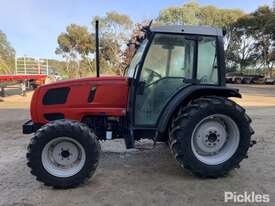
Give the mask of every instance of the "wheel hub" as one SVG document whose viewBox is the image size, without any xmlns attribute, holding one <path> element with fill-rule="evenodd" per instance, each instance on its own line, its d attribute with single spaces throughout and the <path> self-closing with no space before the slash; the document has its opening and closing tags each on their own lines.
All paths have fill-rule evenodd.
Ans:
<svg viewBox="0 0 275 206">
<path fill-rule="evenodd" d="M 219 140 L 218 139 L 218 138 L 216 134 L 214 133 L 210 133 L 208 137 L 208 142 L 213 143 Z M 216 131 L 215 130 L 215 132 L 216 132 Z"/>
<path fill-rule="evenodd" d="M 65 167 L 70 165 L 77 161 L 79 157 L 79 152 L 77 146 L 73 143 L 68 141 L 64 141 L 64 142 L 57 143 L 56 145 L 52 145 L 50 152 L 52 152 L 53 153 L 49 155 L 52 155 L 53 159 L 53 163 L 55 163 L 61 166 L 65 166 Z"/>
<path fill-rule="evenodd" d="M 84 148 L 78 142 L 71 138 L 65 137 L 58 137 L 49 142 L 44 148 L 42 152 L 42 162 L 45 169 L 50 173 L 55 176 L 62 177 L 66 177 L 71 176 L 75 174 L 80 171 L 83 166 L 84 165 L 86 156 L 85 155 Z"/>
<path fill-rule="evenodd" d="M 63 151 L 61 152 L 61 156 L 64 158 L 68 158 L 71 154 L 68 150 Z"/>
<path fill-rule="evenodd" d="M 192 149 L 196 157 L 207 164 L 214 165 L 224 161 L 229 158 L 234 153 L 238 146 L 240 136 L 238 127 L 234 121 L 230 117 L 220 114 L 216 114 L 205 118 L 198 123 L 194 130 L 192 137 Z"/>
<path fill-rule="evenodd" d="M 202 155 L 209 155 L 214 154 L 220 150 L 222 148 L 226 141 L 226 130 L 223 124 L 219 121 L 215 119 L 210 119 L 200 126 L 197 130 L 195 136 L 195 142 L 194 142 L 197 147 L 197 152 Z"/>
</svg>

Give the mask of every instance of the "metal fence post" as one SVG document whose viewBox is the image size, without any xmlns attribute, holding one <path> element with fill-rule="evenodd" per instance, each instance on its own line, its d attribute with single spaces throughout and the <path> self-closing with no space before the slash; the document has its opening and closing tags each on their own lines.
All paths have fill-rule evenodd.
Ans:
<svg viewBox="0 0 275 206">
<path fill-rule="evenodd" d="M 48 63 L 48 59 L 46 59 L 46 74 L 49 75 L 49 68 Z"/>
<path fill-rule="evenodd" d="M 15 55 L 15 74 L 16 76 L 18 72 L 17 67 L 17 57 Z"/>
<path fill-rule="evenodd" d="M 40 58 L 38 58 L 38 74 L 41 74 L 41 69 L 40 62 Z"/>
<path fill-rule="evenodd" d="M 24 54 L 24 71 L 26 72 L 24 72 L 26 76 L 27 73 L 26 68 L 27 70 L 26 65 L 26 58 Z"/>
</svg>

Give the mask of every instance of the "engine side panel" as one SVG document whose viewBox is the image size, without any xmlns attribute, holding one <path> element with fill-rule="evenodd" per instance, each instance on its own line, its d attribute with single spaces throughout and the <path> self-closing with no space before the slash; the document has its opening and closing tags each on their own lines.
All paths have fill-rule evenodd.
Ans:
<svg viewBox="0 0 275 206">
<path fill-rule="evenodd" d="M 43 124 L 55 119 L 55 116 L 58 120 L 63 115 L 65 119 L 69 119 L 81 121 L 84 116 L 125 116 L 127 107 L 128 97 L 128 83 L 126 78 L 103 78 L 95 78 L 66 81 L 63 83 L 51 84 L 40 87 L 34 94 L 31 105 L 31 111 L 32 121 L 36 123 L 41 123 Z M 64 103 L 58 100 L 54 100 L 54 98 L 62 98 L 64 101 L 64 96 L 61 91 L 63 87 L 65 92 L 69 90 Z M 56 92 L 48 93 L 52 90 L 55 90 L 59 89 L 61 93 Z M 45 99 L 45 95 L 50 97 L 51 101 Z M 51 102 L 48 105 L 47 101 Z M 54 104 L 55 101 L 58 104 Z"/>
</svg>

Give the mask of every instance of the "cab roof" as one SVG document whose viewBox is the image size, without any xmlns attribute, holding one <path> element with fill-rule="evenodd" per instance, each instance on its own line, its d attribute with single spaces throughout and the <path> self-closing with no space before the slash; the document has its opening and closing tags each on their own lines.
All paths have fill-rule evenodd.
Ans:
<svg viewBox="0 0 275 206">
<path fill-rule="evenodd" d="M 166 26 L 153 26 L 150 28 L 151 32 L 160 33 L 165 33 L 190 34 L 206 35 L 217 36 L 223 36 L 223 31 L 222 29 L 208 26 L 200 26 L 182 25 L 168 25 Z"/>
</svg>

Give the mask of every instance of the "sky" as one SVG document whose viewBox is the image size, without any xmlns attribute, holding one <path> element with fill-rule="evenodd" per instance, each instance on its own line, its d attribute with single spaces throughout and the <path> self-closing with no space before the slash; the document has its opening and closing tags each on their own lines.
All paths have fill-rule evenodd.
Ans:
<svg viewBox="0 0 275 206">
<path fill-rule="evenodd" d="M 6 34 L 9 41 L 16 51 L 16 56 L 21 56 L 25 55 L 39 58 L 49 58 L 60 59 L 55 53 L 57 45 L 57 38 L 60 33 L 64 31 L 69 24 L 74 23 L 91 27 L 91 23 L 92 17 L 97 15 L 102 16 L 109 11 L 115 11 L 128 15 L 136 22 L 157 17 L 160 10 L 172 6 L 179 6 L 189 2 L 188 0 L 134 0 L 78 0 L 0 0 L 0 30 Z M 203 5 L 214 5 L 220 8 L 238 8 L 246 12 L 251 12 L 261 5 L 272 5 L 272 0 L 198 0 L 197 2 Z"/>
</svg>

